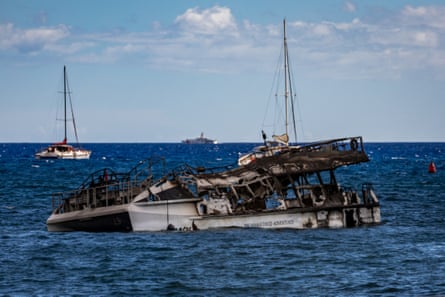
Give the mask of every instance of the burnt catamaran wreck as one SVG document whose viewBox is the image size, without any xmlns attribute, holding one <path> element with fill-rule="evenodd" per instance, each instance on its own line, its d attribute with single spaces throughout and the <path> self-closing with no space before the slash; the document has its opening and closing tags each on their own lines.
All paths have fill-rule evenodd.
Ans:
<svg viewBox="0 0 445 297">
<path fill-rule="evenodd" d="M 326 227 L 335 228 L 377 224 L 381 222 L 379 202 L 371 184 L 365 182 L 359 191 L 340 186 L 335 175 L 336 168 L 369 161 L 361 137 L 351 137 L 291 147 L 275 155 L 258 159 L 245 166 L 215 169 L 195 168 L 185 165 L 155 178 L 153 166 L 158 166 L 162 163 L 160 159 L 150 159 L 140 163 L 128 173 L 119 175 L 109 170 L 97 172 L 89 177 L 78 189 L 69 193 L 60 193 L 53 195 L 53 211 L 47 221 L 48 231 L 153 231 L 176 230 L 202 230 L 216 228 L 279 228 L 306 229 Z"/>
</svg>

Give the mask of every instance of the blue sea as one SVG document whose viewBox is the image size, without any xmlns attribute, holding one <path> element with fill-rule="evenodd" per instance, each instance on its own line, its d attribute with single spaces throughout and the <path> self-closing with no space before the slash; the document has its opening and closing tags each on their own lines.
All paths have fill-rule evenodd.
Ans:
<svg viewBox="0 0 445 297">
<path fill-rule="evenodd" d="M 122 172 L 128 171 L 141 160 L 151 156 L 164 156 L 170 169 L 184 163 L 194 166 L 212 167 L 235 164 L 239 154 L 251 150 L 256 145 L 247 143 L 208 145 L 160 144 L 85 144 L 83 147 L 94 150 L 90 160 L 35 160 L 32 155 L 45 145 L 10 143 L 0 145 L 0 295 L 5 296 L 445 296 L 445 143 L 366 143 L 365 148 L 370 157 L 370 162 L 337 170 L 337 180 L 344 186 L 360 187 L 363 182 L 372 182 L 381 203 L 382 224 L 378 226 L 341 229 L 290 230 L 230 229 L 189 232 L 129 233 L 47 233 L 45 222 L 52 210 L 51 193 L 76 188 L 90 172 L 106 167 Z M 437 174 L 428 173 L 428 164 L 435 161 Z"/>
</svg>

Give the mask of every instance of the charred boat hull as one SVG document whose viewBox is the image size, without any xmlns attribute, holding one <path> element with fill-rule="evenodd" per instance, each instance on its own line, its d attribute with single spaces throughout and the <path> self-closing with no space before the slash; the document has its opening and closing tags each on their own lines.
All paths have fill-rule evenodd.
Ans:
<svg viewBox="0 0 445 297">
<path fill-rule="evenodd" d="M 127 208 L 127 205 L 121 205 L 117 206 L 111 206 L 104 208 L 93 208 L 70 212 L 71 213 L 54 213 L 47 219 L 47 227 L 48 231 L 57 232 L 80 231 L 93 232 L 128 232 L 133 230 L 129 215 Z"/>
</svg>

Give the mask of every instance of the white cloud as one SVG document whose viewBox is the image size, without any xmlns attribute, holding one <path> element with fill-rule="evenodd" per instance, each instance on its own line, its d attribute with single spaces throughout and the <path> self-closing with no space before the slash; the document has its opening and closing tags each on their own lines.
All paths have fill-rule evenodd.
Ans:
<svg viewBox="0 0 445 297">
<path fill-rule="evenodd" d="M 106 52 L 110 54 L 111 55 L 115 55 L 123 53 L 127 54 L 131 54 L 143 52 L 142 51 L 147 48 L 146 47 L 141 45 L 129 44 L 123 44 L 125 45 L 114 46 L 107 48 Z"/>
<path fill-rule="evenodd" d="M 355 12 L 356 10 L 356 5 L 353 3 L 349 1 L 347 1 L 346 3 L 345 1 L 344 8 L 345 10 L 349 12 Z"/>
<path fill-rule="evenodd" d="M 407 6 L 402 10 L 401 15 L 402 20 L 405 24 L 412 25 L 421 25 L 433 28 L 445 29 L 445 6 L 421 6 L 417 7 Z"/>
<path fill-rule="evenodd" d="M 402 13 L 407 16 L 423 16 L 427 15 L 427 8 L 425 7 L 419 7 L 415 8 L 409 5 L 405 7 Z"/>
<path fill-rule="evenodd" d="M 422 31 L 414 29 L 405 28 L 403 29 L 396 29 L 382 30 L 375 32 L 370 36 L 369 41 L 370 42 L 387 46 L 391 46 L 398 47 L 402 46 L 414 49 L 413 47 L 437 47 L 439 44 L 439 39 L 436 33 L 431 31 Z"/>
<path fill-rule="evenodd" d="M 438 44 L 438 39 L 437 35 L 433 32 L 430 32 L 425 31 L 421 32 L 415 32 L 413 36 L 414 42 L 414 44 L 421 46 L 436 47 Z"/>
<path fill-rule="evenodd" d="M 15 28 L 13 24 L 0 24 L 0 50 L 16 49 L 22 52 L 64 54 L 68 59 L 90 63 L 117 63 L 122 61 L 145 63 L 150 66 L 185 71 L 225 72 L 260 71 L 269 71 L 279 53 L 282 33 L 282 23 L 262 25 L 248 20 L 242 20 L 238 25 L 229 7 L 214 6 L 206 9 L 190 8 L 175 18 L 176 27 L 163 27 L 161 23 L 155 21 L 150 31 L 142 32 L 113 31 L 101 33 L 71 34 L 67 26 L 43 27 L 28 29 Z M 297 68 L 309 71 L 313 74 L 347 77 L 358 77 L 356 72 L 360 68 L 361 77 L 397 76 L 404 71 L 428 66 L 445 73 L 443 57 L 445 32 L 445 6 L 415 7 L 407 6 L 399 11 L 371 22 L 371 17 L 364 15 L 363 19 L 354 18 L 349 21 L 335 22 L 327 20 L 318 22 L 307 22 L 297 19 L 287 19 L 287 35 L 291 53 L 297 53 L 292 58 Z"/>
<path fill-rule="evenodd" d="M 313 33 L 316 35 L 322 35 L 322 36 L 326 35 L 330 35 L 332 33 L 330 24 L 323 23 L 321 24 L 317 24 L 313 26 Z"/>
<path fill-rule="evenodd" d="M 226 7 L 215 6 L 211 8 L 202 10 L 198 8 L 193 8 L 189 9 L 183 14 L 176 18 L 175 23 L 179 24 L 182 29 L 189 33 L 202 34 L 217 34 L 223 32 L 230 34 L 237 34 L 237 26 L 230 9 Z"/>
<path fill-rule="evenodd" d="M 350 30 L 363 29 L 367 29 L 371 26 L 363 24 L 358 18 L 354 18 L 350 23 L 345 22 L 339 23 L 334 23 L 335 28 L 339 30 L 346 30 L 344 31 Z"/>
<path fill-rule="evenodd" d="M 46 45 L 54 43 L 62 39 L 67 37 L 70 33 L 67 27 L 63 25 L 61 25 L 54 27 L 43 27 L 24 30 L 16 28 L 10 23 L 5 24 L 0 24 L 0 49 L 15 49 L 21 52 L 35 52 L 43 49 Z"/>
</svg>

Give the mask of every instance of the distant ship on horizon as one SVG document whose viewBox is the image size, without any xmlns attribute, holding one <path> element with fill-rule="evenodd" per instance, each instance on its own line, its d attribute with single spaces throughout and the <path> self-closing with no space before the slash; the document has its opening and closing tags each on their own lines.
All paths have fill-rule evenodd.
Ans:
<svg viewBox="0 0 445 297">
<path fill-rule="evenodd" d="M 186 139 L 182 141 L 182 143 L 187 144 L 216 144 L 218 143 L 217 140 L 215 140 L 204 137 L 204 133 L 202 131 L 200 137 L 192 139 Z"/>
</svg>

